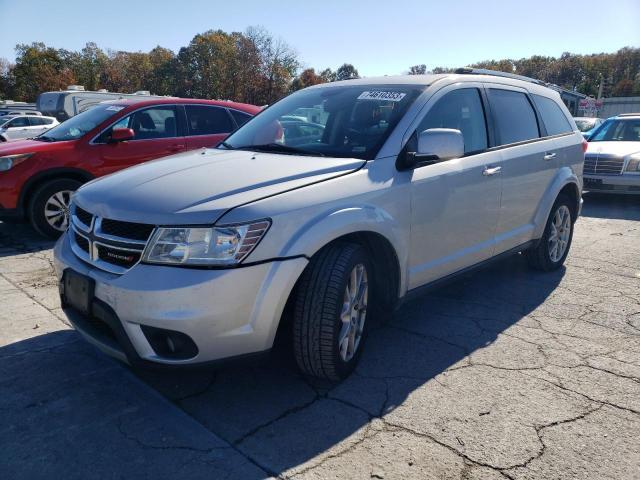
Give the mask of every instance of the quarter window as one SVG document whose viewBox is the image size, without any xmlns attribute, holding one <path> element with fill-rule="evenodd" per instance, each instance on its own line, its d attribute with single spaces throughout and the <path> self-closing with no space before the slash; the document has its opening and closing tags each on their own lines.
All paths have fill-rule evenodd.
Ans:
<svg viewBox="0 0 640 480">
<path fill-rule="evenodd" d="M 185 105 L 189 128 L 189 135 L 195 136 L 198 135 L 206 135 L 228 133 L 234 130 L 231 118 L 225 109 L 218 107 L 195 105 Z"/>
<path fill-rule="evenodd" d="M 573 131 L 572 127 L 559 106 L 552 99 L 542 96 L 533 94 L 532 97 L 541 116 L 548 135 L 556 135 L 565 133 L 569 133 Z"/>
<path fill-rule="evenodd" d="M 235 120 L 238 127 L 242 126 L 243 125 L 249 120 L 253 117 L 252 116 L 246 113 L 235 110 L 229 110 L 229 111 Z"/>
<path fill-rule="evenodd" d="M 539 134 L 538 126 L 534 110 L 530 102 L 524 93 L 514 91 L 490 88 L 488 94 L 490 103 L 497 130 L 498 142 L 501 145 L 505 145 L 538 138 Z"/>
<path fill-rule="evenodd" d="M 484 111 L 479 91 L 475 88 L 466 88 L 449 92 L 435 103 L 420 124 L 418 132 L 433 128 L 447 128 L 460 130 L 463 136 L 465 153 L 481 151 L 488 147 L 486 123 Z"/>
</svg>

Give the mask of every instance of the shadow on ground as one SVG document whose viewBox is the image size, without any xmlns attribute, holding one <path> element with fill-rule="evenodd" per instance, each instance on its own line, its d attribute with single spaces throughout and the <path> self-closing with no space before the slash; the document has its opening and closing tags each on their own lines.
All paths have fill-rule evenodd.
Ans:
<svg viewBox="0 0 640 480">
<path fill-rule="evenodd" d="M 640 195 L 622 195 L 591 193 L 583 193 L 583 202 L 582 216 L 607 219 L 640 220 Z"/>
<path fill-rule="evenodd" d="M 452 367 L 465 365 L 469 354 L 492 343 L 498 335 L 543 303 L 561 280 L 564 270 L 549 274 L 534 273 L 528 269 L 521 255 L 460 279 L 404 306 L 370 333 L 358 370 L 337 387 L 303 377 L 296 370 L 289 348 L 280 345 L 265 364 L 246 367 L 228 368 L 214 372 L 138 372 L 139 377 L 156 389 L 213 432 L 225 439 L 271 475 L 295 472 L 296 468 L 321 454 L 329 452 L 339 444 L 342 450 L 363 439 L 372 419 L 385 415 L 401 404 L 417 389 Z M 428 405 L 423 413 L 428 416 Z"/>
<path fill-rule="evenodd" d="M 22 253 L 36 252 L 52 248 L 55 242 L 38 235 L 27 223 L 13 223 L 0 221 L 0 258 Z"/>
</svg>

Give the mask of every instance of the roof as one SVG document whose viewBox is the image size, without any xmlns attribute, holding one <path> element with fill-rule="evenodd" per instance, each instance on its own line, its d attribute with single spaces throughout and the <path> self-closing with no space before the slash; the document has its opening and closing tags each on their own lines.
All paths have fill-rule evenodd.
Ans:
<svg viewBox="0 0 640 480">
<path fill-rule="evenodd" d="M 127 107 L 132 106 L 140 107 L 141 106 L 146 106 L 170 104 L 202 104 L 219 106 L 234 109 L 253 114 L 258 113 L 262 107 L 248 104 L 222 100 L 193 99 L 174 97 L 160 97 L 152 98 L 146 97 L 130 98 L 107 100 L 100 103 L 105 103 Z"/>
<path fill-rule="evenodd" d="M 483 73 L 458 73 L 436 74 L 414 75 L 390 76 L 375 77 L 346 80 L 316 85 L 309 88 L 315 88 L 345 86 L 389 85 L 413 85 L 425 87 L 441 81 L 446 80 L 450 83 L 463 82 L 482 82 L 515 86 L 523 88 L 533 93 L 545 93 L 554 92 L 554 94 L 559 95 L 558 91 L 545 85 L 541 82 L 519 76 L 487 74 Z"/>
</svg>

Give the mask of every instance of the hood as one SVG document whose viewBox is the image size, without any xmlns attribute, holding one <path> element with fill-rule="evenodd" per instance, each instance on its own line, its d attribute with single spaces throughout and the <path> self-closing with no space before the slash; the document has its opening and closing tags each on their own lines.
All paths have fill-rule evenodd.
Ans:
<svg viewBox="0 0 640 480">
<path fill-rule="evenodd" d="M 24 153 L 31 153 L 51 150 L 54 145 L 59 146 L 56 144 L 68 144 L 76 141 L 54 142 L 49 142 L 30 140 L 15 140 L 17 141 L 4 142 L 0 143 L 0 156 Z"/>
<path fill-rule="evenodd" d="M 326 180 L 357 170 L 364 164 L 365 160 L 262 153 L 236 150 L 230 151 L 209 149 L 188 152 L 145 163 L 93 181 L 80 188 L 73 199 L 81 207 L 99 216 L 125 221 L 163 225 L 212 224 L 231 208 L 295 188 Z"/>
<path fill-rule="evenodd" d="M 596 142 L 589 142 L 587 149 L 586 154 L 597 155 L 601 154 L 603 155 L 623 157 L 635 153 L 640 152 L 640 142 L 636 141 L 600 141 Z"/>
</svg>

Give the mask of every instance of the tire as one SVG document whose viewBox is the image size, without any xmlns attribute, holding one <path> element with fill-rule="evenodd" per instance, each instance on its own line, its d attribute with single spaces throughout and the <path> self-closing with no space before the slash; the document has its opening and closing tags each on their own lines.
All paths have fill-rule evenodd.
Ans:
<svg viewBox="0 0 640 480">
<path fill-rule="evenodd" d="M 549 272 L 559 269 L 564 262 L 569 252 L 573 236 L 574 224 L 576 220 L 572 202 L 566 195 L 560 195 L 556 200 L 552 208 L 546 224 L 543 236 L 536 246 L 526 252 L 526 256 L 530 266 L 537 270 Z M 554 232 L 560 237 L 564 236 L 565 240 L 564 249 L 561 253 L 557 251 L 553 254 L 553 244 Z M 568 215 L 568 226 L 565 221 L 558 232 L 558 214 L 563 221 L 564 215 Z"/>
<path fill-rule="evenodd" d="M 355 368 L 362 352 L 371 318 L 374 309 L 371 304 L 373 280 L 373 268 L 365 250 L 361 245 L 345 242 L 327 246 L 315 255 L 305 270 L 296 288 L 293 317 L 293 346 L 297 365 L 303 373 L 332 381 L 338 381 L 347 377 Z M 364 284 L 360 299 L 350 303 L 352 307 L 346 308 L 347 286 L 352 284 L 352 275 L 355 271 L 356 284 L 358 276 L 363 270 Z"/>
<path fill-rule="evenodd" d="M 53 239 L 57 238 L 65 231 L 68 224 L 68 202 L 72 194 L 81 186 L 81 182 L 71 179 L 67 179 L 62 178 L 48 181 L 41 185 L 34 193 L 28 205 L 28 216 L 31 224 L 36 231 L 43 236 Z M 61 202 L 57 199 L 65 199 L 66 205 L 59 208 L 65 218 L 59 217 L 55 217 L 56 221 L 51 223 L 47 219 L 47 215 L 45 211 L 50 212 L 54 211 Z M 52 199 L 56 199 L 55 203 Z"/>
</svg>

